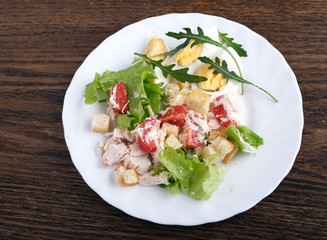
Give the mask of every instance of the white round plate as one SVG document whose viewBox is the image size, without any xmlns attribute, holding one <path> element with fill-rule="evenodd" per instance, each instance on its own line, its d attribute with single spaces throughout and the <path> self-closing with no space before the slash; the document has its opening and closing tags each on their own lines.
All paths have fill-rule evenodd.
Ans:
<svg viewBox="0 0 327 240">
<path fill-rule="evenodd" d="M 193 13 L 186 14 L 172 14 L 149 18 L 125 27 L 105 40 L 93 51 L 88 56 L 75 74 L 65 96 L 62 116 L 65 139 L 73 162 L 87 184 L 107 202 L 111 205 L 134 217 L 162 224 L 187 225 L 196 225 L 224 220 L 249 209 L 271 193 L 280 183 L 290 170 L 294 162 L 300 147 L 303 127 L 303 121 L 302 98 L 296 78 L 283 56 L 265 39 L 245 26 L 220 17 Z M 168 48 L 176 47 L 180 42 L 165 35 L 168 31 L 179 32 L 186 26 L 194 30 L 199 26 L 205 30 L 214 25 L 218 26 L 220 32 L 226 33 L 238 43 L 242 44 L 249 57 L 241 57 L 244 78 L 264 88 L 277 98 L 279 102 L 275 103 L 270 97 L 261 91 L 251 86 L 245 85 L 245 94 L 238 96 L 245 124 L 264 138 L 264 145 L 260 146 L 256 155 L 238 153 L 232 161 L 226 165 L 227 174 L 224 182 L 208 201 L 196 201 L 182 194 L 176 195 L 171 195 L 168 190 L 157 187 L 120 187 L 114 180 L 113 167 L 104 169 L 99 167 L 99 160 L 95 151 L 98 142 L 104 138 L 102 134 L 94 133 L 90 129 L 93 114 L 97 112 L 105 112 L 105 106 L 101 104 L 85 105 L 83 96 L 86 84 L 92 81 L 96 72 L 101 74 L 106 70 L 116 71 L 126 68 L 131 64 L 136 52 L 143 53 L 146 45 L 155 32 L 157 36 L 163 38 Z"/>
</svg>

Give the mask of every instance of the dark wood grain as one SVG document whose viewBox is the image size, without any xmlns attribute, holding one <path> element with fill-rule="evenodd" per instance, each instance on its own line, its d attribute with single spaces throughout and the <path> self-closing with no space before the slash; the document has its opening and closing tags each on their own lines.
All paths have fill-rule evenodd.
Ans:
<svg viewBox="0 0 327 240">
<path fill-rule="evenodd" d="M 0 239 L 203 239 L 327 239 L 327 136 L 327 2 L 323 0 L 311 1 L 223 1 L 198 0 L 194 1 L 108 1 L 4 1 L 0 1 L 0 111 L 1 126 L 0 131 Z M 282 53 L 296 74 L 303 97 L 305 123 L 301 148 L 292 170 L 276 190 L 252 209 L 227 220 L 193 227 L 165 226 L 133 218 L 106 203 L 86 185 L 72 163 L 64 140 L 61 116 L 64 95 L 74 73 L 88 54 L 107 37 L 127 25 L 148 17 L 174 12 L 198 12 L 221 16 L 245 25 L 266 38 Z"/>
</svg>

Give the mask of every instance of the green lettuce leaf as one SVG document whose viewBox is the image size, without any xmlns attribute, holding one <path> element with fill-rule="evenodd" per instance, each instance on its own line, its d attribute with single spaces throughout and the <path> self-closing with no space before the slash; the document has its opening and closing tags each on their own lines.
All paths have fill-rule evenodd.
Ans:
<svg viewBox="0 0 327 240">
<path fill-rule="evenodd" d="M 250 144 L 252 146 L 257 148 L 259 145 L 263 145 L 263 138 L 262 138 L 251 130 L 245 126 L 239 126 L 238 129 L 241 134 L 242 134 L 243 138 L 243 140 Z"/>
<path fill-rule="evenodd" d="M 176 149 L 167 146 L 165 150 L 161 151 L 159 154 L 159 159 L 163 164 L 166 168 L 172 175 L 173 176 L 182 181 L 188 179 L 192 173 L 192 167 L 193 162 L 186 158 L 185 153 L 182 149 Z"/>
<path fill-rule="evenodd" d="M 168 186 L 168 188 L 172 189 L 171 192 L 173 194 L 179 193 L 181 188 L 183 193 L 187 195 L 196 200 L 206 200 L 210 198 L 212 194 L 219 186 L 223 180 L 225 176 L 225 170 L 216 166 L 216 165 L 211 163 L 212 159 L 218 155 L 208 158 L 201 162 L 196 156 L 188 157 L 182 149 L 175 149 L 167 146 L 164 150 L 159 153 L 159 159 L 162 163 L 166 170 L 170 173 L 173 178 Z"/>
<path fill-rule="evenodd" d="M 188 195 L 193 198 L 197 200 L 206 200 L 210 198 L 213 192 L 217 190 L 217 189 L 224 179 L 225 175 L 225 171 L 223 167 L 222 166 L 218 167 L 216 165 L 212 164 L 207 165 L 201 164 L 196 164 L 195 167 L 194 171 L 189 183 L 189 188 L 187 194 Z"/>
<path fill-rule="evenodd" d="M 99 96 L 108 96 L 110 88 L 120 82 L 126 83 L 127 95 L 129 102 L 129 114 L 125 114 L 125 116 L 117 116 L 118 124 L 124 129 L 133 129 L 136 123 L 141 123 L 145 118 L 149 116 L 148 111 L 144 109 L 148 105 L 150 105 L 154 114 L 158 114 L 161 99 L 164 95 L 160 90 L 161 84 L 156 84 L 154 80 L 157 78 L 151 66 L 143 60 L 139 59 L 135 59 L 131 65 L 131 66 L 126 69 L 115 72 L 106 70 L 101 77 L 97 72 L 93 81 L 86 86 L 85 93 L 84 95 L 86 104 L 92 104 L 99 100 L 103 100 Z"/>
<path fill-rule="evenodd" d="M 100 76 L 97 72 L 94 79 L 94 81 L 86 85 L 85 93 L 84 95 L 85 99 L 85 103 L 88 104 L 92 104 L 96 102 L 98 98 L 97 95 L 97 90 L 101 88 L 101 86 L 99 82 Z"/>
<path fill-rule="evenodd" d="M 159 111 L 160 104 L 161 100 L 164 95 L 162 91 L 160 89 L 163 85 L 164 84 L 163 82 L 158 84 L 155 83 L 154 79 L 146 79 L 144 82 L 144 88 L 148 99 L 151 99 L 150 104 L 151 107 L 154 114 L 155 114 L 156 116 Z"/>
<path fill-rule="evenodd" d="M 128 129 L 135 124 L 132 123 L 135 122 L 133 123 L 137 122 L 136 123 L 138 122 L 136 118 L 132 116 L 128 116 L 128 114 L 118 114 L 117 117 L 117 122 L 119 126 L 120 126 L 123 131 Z"/>
<path fill-rule="evenodd" d="M 226 135 L 237 143 L 240 149 L 244 152 L 249 152 L 247 144 L 248 144 L 256 149 L 259 145 L 263 145 L 263 140 L 261 137 L 245 126 L 241 126 L 237 127 L 234 125 L 229 125 L 226 130 Z"/>
</svg>

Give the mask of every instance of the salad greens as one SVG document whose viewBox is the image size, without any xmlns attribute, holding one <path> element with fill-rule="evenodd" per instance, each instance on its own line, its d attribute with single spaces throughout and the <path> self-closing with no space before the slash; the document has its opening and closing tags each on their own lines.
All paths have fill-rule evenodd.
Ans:
<svg viewBox="0 0 327 240">
<path fill-rule="evenodd" d="M 200 82 L 205 81 L 208 79 L 206 77 L 194 75 L 191 75 L 187 73 L 189 69 L 187 68 L 183 68 L 174 70 L 172 69 L 175 65 L 176 64 L 172 64 L 168 66 L 161 65 L 163 60 L 157 60 L 159 61 L 154 60 L 147 56 L 143 54 L 135 53 L 135 55 L 139 56 L 145 59 L 151 63 L 154 67 L 156 67 L 160 68 L 165 78 L 166 77 L 167 79 L 168 74 L 169 74 L 177 80 L 181 82 L 197 83 Z"/>
<path fill-rule="evenodd" d="M 123 114 L 117 114 L 117 122 L 122 130 L 133 130 L 137 125 L 141 123 L 148 117 L 157 115 L 164 94 L 161 89 L 164 83 L 155 83 L 156 76 L 154 71 L 154 67 L 158 67 L 162 71 L 164 78 L 170 75 L 177 80 L 181 82 L 197 83 L 208 80 L 206 77 L 188 74 L 189 67 L 174 70 L 175 64 L 165 66 L 162 64 L 163 60 L 155 60 L 143 54 L 134 53 L 142 59 L 135 59 L 130 67 L 116 72 L 107 70 L 102 75 L 96 73 L 93 81 L 86 85 L 85 93 L 84 95 L 86 104 L 92 104 L 103 101 L 108 101 L 109 90 L 119 82 L 125 83 L 127 93 L 129 113 Z M 224 168 L 215 164 L 219 153 L 215 153 L 207 157 L 199 157 L 193 153 L 194 149 L 177 149 L 167 146 L 163 150 L 159 152 L 158 158 L 163 165 L 155 169 L 154 175 L 158 175 L 162 172 L 168 172 L 170 177 L 169 180 L 169 185 L 161 185 L 170 189 L 172 194 L 177 194 L 181 192 L 196 200 L 206 200 L 210 198 L 213 192 L 215 192 L 224 179 L 226 172 Z M 226 47 L 231 47 L 236 51 L 239 56 L 247 56 L 247 52 L 243 49 L 241 44 L 233 42 L 234 38 L 227 37 L 227 33 L 218 33 L 222 43 L 217 42 L 205 35 L 202 29 L 198 27 L 198 34 L 193 34 L 189 28 L 184 28 L 186 33 L 181 32 L 177 33 L 169 32 L 165 35 L 179 39 L 186 39 L 185 42 L 168 52 L 158 55 L 163 55 L 174 54 L 189 44 L 190 40 L 194 40 L 191 47 L 197 44 L 208 43 L 222 48 L 229 53 L 236 65 L 240 74 L 240 77 L 233 71 L 229 71 L 226 61 L 222 61 L 222 65 L 220 65 L 220 60 L 216 57 L 214 61 L 206 57 L 198 57 L 201 62 L 209 64 L 209 69 L 215 69 L 214 74 L 223 73 L 225 78 L 231 78 L 243 84 L 248 84 L 258 88 L 266 93 L 277 102 L 275 98 L 265 90 L 246 80 L 242 76 L 241 70 L 234 56 Z M 255 148 L 263 144 L 263 139 L 251 130 L 245 126 L 241 126 L 229 125 L 226 130 L 226 136 L 235 142 L 243 152 L 255 152 Z M 208 135 L 189 113 L 191 118 L 204 135 L 207 141 Z"/>
<path fill-rule="evenodd" d="M 246 80 L 241 77 L 237 76 L 237 74 L 233 71 L 229 71 L 225 60 L 222 61 L 222 66 L 220 65 L 220 61 L 218 57 L 215 58 L 215 61 L 212 60 L 207 57 L 200 57 L 198 58 L 201 62 L 205 63 L 210 64 L 209 70 L 210 69 L 217 69 L 213 72 L 216 74 L 221 73 L 223 73 L 225 78 L 230 78 L 239 82 L 242 83 L 248 84 L 260 89 L 270 96 L 274 101 L 278 102 L 276 98 L 275 98 L 268 92 L 262 88 Z"/>
<path fill-rule="evenodd" d="M 93 82 L 90 83 L 86 85 L 85 94 L 84 93 L 85 100 L 85 104 L 92 104 L 96 102 L 97 102 L 98 98 L 98 91 L 102 96 L 103 94 L 103 90 L 102 92 L 101 86 L 99 82 L 100 78 L 101 78 L 99 73 L 96 73 Z M 103 78 L 106 73 L 106 71 L 103 75 Z"/>
<path fill-rule="evenodd" d="M 206 200 L 210 198 L 212 194 L 216 190 L 223 180 L 225 176 L 225 171 L 223 167 L 216 166 L 213 162 L 218 156 L 218 154 L 214 154 L 200 161 L 196 154 L 190 157 L 181 149 L 175 149 L 166 145 L 166 148 L 160 152 L 158 158 L 162 162 L 163 166 L 158 172 L 166 170 L 172 175 L 172 181 L 168 186 L 171 190 L 171 194 L 178 194 L 180 190 L 187 195 L 196 200 Z"/>
<path fill-rule="evenodd" d="M 177 33 L 171 32 L 166 33 L 167 36 L 172 37 L 178 39 L 182 39 L 186 38 L 184 45 L 187 41 L 187 45 L 191 40 L 195 40 L 194 41 L 191 46 L 192 47 L 195 45 L 202 43 L 207 43 L 223 48 L 226 52 L 230 53 L 229 54 L 233 59 L 237 67 L 241 77 L 242 77 L 242 73 L 237 61 L 236 60 L 232 53 L 222 44 L 214 40 L 207 36 L 205 36 L 203 30 L 199 27 L 196 29 L 198 30 L 198 34 L 193 34 L 190 28 L 182 28 L 187 32 L 185 33 L 181 32 Z"/>
<path fill-rule="evenodd" d="M 247 57 L 247 52 L 243 49 L 241 44 L 236 44 L 238 43 L 233 42 L 234 38 L 231 38 L 227 37 L 227 33 L 220 33 L 219 31 L 219 36 L 221 39 L 222 44 L 226 44 L 228 48 L 229 47 L 232 47 L 237 53 L 240 57 Z"/>
<path fill-rule="evenodd" d="M 108 100 L 109 89 L 119 82 L 126 83 L 128 101 L 129 101 L 129 114 L 118 114 L 117 119 L 119 124 L 123 130 L 128 129 L 133 129 L 137 123 L 141 123 L 145 118 L 149 116 L 147 109 L 150 105 L 153 114 L 158 114 L 160 103 L 163 94 L 160 89 L 163 83 L 156 84 L 154 80 L 157 78 L 151 66 L 144 61 L 146 60 L 135 59 L 129 68 L 115 72 L 107 70 L 101 77 L 97 72 L 93 82 L 89 83 L 86 87 L 84 96 L 86 104 L 92 104 L 96 102 L 100 96 L 105 96 Z"/>
<path fill-rule="evenodd" d="M 244 152 L 248 152 L 247 150 L 246 143 L 250 144 L 252 147 L 257 148 L 259 145 L 263 145 L 263 139 L 247 127 L 245 126 L 241 126 L 237 127 L 234 125 L 229 125 L 226 130 L 226 135 L 237 143 L 240 149 Z"/>
</svg>

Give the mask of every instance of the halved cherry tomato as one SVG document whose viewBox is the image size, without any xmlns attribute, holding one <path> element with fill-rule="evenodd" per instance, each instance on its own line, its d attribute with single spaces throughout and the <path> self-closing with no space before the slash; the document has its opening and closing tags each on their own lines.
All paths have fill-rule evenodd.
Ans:
<svg viewBox="0 0 327 240">
<path fill-rule="evenodd" d="M 227 106 L 224 105 L 219 103 L 223 98 L 223 96 L 219 96 L 216 100 L 217 103 L 218 101 L 218 105 L 215 106 L 213 110 L 214 115 L 219 124 L 224 127 L 228 127 L 230 125 L 236 125 L 237 127 L 237 122 L 231 119 L 228 119 L 228 110 Z"/>
<path fill-rule="evenodd" d="M 175 125 L 179 127 L 183 127 L 185 124 L 185 118 L 187 114 L 187 113 L 184 107 L 180 105 L 177 105 L 170 107 L 163 116 L 161 120 L 163 122 L 167 122 L 171 124 Z"/>
<path fill-rule="evenodd" d="M 109 90 L 109 102 L 111 105 L 111 106 L 115 113 L 121 114 L 125 114 L 129 110 L 128 103 L 127 92 L 125 83 L 119 82 Z"/>
<path fill-rule="evenodd" d="M 190 116 L 187 116 L 186 125 L 186 130 L 185 128 L 186 135 L 185 148 L 194 148 L 202 146 L 204 143 L 204 136 L 203 134 L 198 127 L 191 118 Z"/>
<path fill-rule="evenodd" d="M 139 126 L 138 129 L 138 139 L 141 147 L 144 151 L 152 153 L 156 151 L 158 146 L 159 138 L 159 131 L 160 121 L 154 117 L 153 117 L 145 119 Z"/>
</svg>

